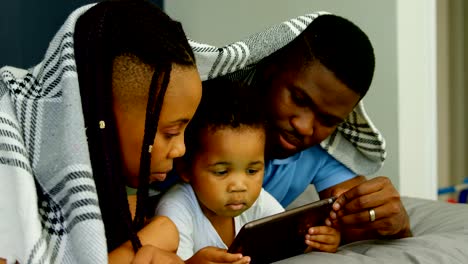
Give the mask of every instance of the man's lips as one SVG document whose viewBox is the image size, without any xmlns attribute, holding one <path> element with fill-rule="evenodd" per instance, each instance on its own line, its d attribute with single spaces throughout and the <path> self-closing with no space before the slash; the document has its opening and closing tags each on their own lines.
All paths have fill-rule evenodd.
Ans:
<svg viewBox="0 0 468 264">
<path fill-rule="evenodd" d="M 294 150 L 298 149 L 301 144 L 300 141 L 291 135 L 287 133 L 284 132 L 280 132 L 279 135 L 279 139 L 280 143 L 283 147 L 284 148 L 290 150 Z"/>
</svg>

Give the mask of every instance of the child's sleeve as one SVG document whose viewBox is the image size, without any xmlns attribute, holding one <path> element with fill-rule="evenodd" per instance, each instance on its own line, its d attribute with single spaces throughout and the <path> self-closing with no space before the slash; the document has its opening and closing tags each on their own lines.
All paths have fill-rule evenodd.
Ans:
<svg viewBox="0 0 468 264">
<path fill-rule="evenodd" d="M 284 209 L 278 201 L 269 193 L 262 188 L 258 199 L 257 200 L 259 210 L 259 214 L 257 218 L 265 217 L 268 216 L 279 213 L 284 211 Z"/>
<path fill-rule="evenodd" d="M 176 226 L 178 230 L 179 234 L 179 245 L 176 253 L 180 257 L 185 261 L 187 259 L 193 256 L 194 252 L 193 251 L 194 245 L 193 236 L 194 224 L 192 220 L 195 218 L 191 215 L 191 211 L 186 204 L 182 203 L 173 197 L 166 197 L 168 196 L 162 198 L 158 205 L 156 209 L 156 215 L 165 216 L 172 220 Z"/>
</svg>

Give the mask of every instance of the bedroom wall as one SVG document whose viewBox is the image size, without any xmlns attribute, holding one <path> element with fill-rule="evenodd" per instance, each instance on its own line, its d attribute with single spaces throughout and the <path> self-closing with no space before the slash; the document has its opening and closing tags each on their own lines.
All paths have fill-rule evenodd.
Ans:
<svg viewBox="0 0 468 264">
<path fill-rule="evenodd" d="M 433 199 L 437 199 L 437 175 L 438 161 L 437 156 L 438 152 L 437 139 L 437 78 L 437 41 L 436 0 L 415 0 L 411 1 L 397 0 L 397 28 L 398 112 L 399 154 L 400 194 Z"/>
<path fill-rule="evenodd" d="M 468 4 L 463 0 L 438 0 L 438 28 L 439 35 L 438 40 L 440 55 L 439 53 L 438 65 L 439 87 L 438 92 L 439 114 L 439 144 L 440 148 L 439 155 L 439 186 L 446 186 L 460 184 L 468 174 L 468 162 L 465 161 L 468 154 L 468 139 L 467 135 L 468 119 L 468 107 L 466 103 L 468 99 L 468 93 L 466 89 L 468 82 L 467 74 L 468 56 L 467 48 L 468 38 Z"/>
<path fill-rule="evenodd" d="M 99 2 L 99 0 L 73 0 L 69 1 L 59 0 L 49 0 L 45 1 L 29 0 L 0 0 L 1 11 L 0 19 L 0 66 L 8 65 L 23 68 L 30 67 L 37 64 L 43 58 L 50 41 L 71 12 L 77 8 L 87 4 Z M 162 5 L 162 0 L 150 0 L 161 7 Z"/>
<path fill-rule="evenodd" d="M 1 2 L 3 12 L 0 16 L 0 36 L 2 36 L 2 41 L 0 41 L 0 67 L 4 65 L 9 65 L 19 67 L 30 67 L 38 63 L 42 58 L 45 53 L 51 39 L 70 13 L 77 7 L 91 3 L 96 1 L 90 0 L 75 0 L 70 2 L 59 0 L 48 0 L 46 5 L 42 1 L 30 0 L 24 0 L 6 1 Z"/>
<path fill-rule="evenodd" d="M 454 0 L 437 0 L 437 26 L 438 38 L 437 42 L 438 50 L 437 59 L 438 63 L 437 68 L 438 75 L 437 86 L 442 89 L 438 89 L 437 103 L 438 105 L 438 141 L 439 145 L 438 152 L 438 161 L 439 159 L 438 173 L 439 177 L 438 182 L 438 186 L 449 186 L 451 182 L 450 177 L 450 171 L 451 149 L 449 137 L 451 122 L 449 118 L 450 100 L 450 95 L 449 91 L 450 85 L 450 72 L 451 72 L 449 56 L 450 36 L 449 32 L 450 28 L 450 13 L 449 2 Z"/>
<path fill-rule="evenodd" d="M 399 162 L 398 157 L 399 147 L 398 143 L 397 76 L 396 25 L 396 1 L 357 0 L 353 1 L 343 0 L 330 1 L 326 0 L 306 0 L 284 1 L 259 0 L 253 1 L 242 0 L 234 1 L 201 0 L 197 1 L 170 0 L 165 2 L 165 9 L 168 14 L 181 21 L 188 35 L 194 40 L 220 46 L 240 39 L 269 26 L 309 12 L 322 10 L 331 12 L 348 18 L 364 30 L 368 35 L 374 46 L 376 57 L 376 69 L 372 86 L 364 99 L 368 113 L 386 138 L 387 144 L 388 156 L 384 166 L 377 174 L 389 176 L 395 185 L 399 187 Z M 362 7 L 366 5 L 366 11 Z"/>
</svg>

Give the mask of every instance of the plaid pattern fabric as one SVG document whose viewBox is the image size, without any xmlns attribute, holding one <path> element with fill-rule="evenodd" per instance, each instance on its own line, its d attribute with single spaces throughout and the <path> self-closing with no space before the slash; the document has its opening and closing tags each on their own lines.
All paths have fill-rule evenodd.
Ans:
<svg viewBox="0 0 468 264">
<path fill-rule="evenodd" d="M 78 9 L 71 14 L 52 41 L 42 62 L 26 71 L 8 67 L 0 68 L 0 186 L 15 186 L 15 191 L 0 190 L 0 203 L 1 215 L 10 215 L 12 220 L 0 225 L 0 230 L 9 232 L 0 232 L 0 253 L 12 262 L 17 261 L 21 263 L 107 263 L 107 252 L 105 234 L 90 163 L 81 104 L 74 54 L 73 33 L 77 18 L 92 6 L 88 5 Z M 21 214 L 15 214 L 14 209 L 21 210 Z"/>
<path fill-rule="evenodd" d="M 244 80 L 250 83 L 255 77 L 255 67 L 258 62 L 287 44 L 297 36 L 317 17 L 328 12 L 317 12 L 295 18 L 273 26 L 234 43 L 218 48 L 207 44 L 190 41 L 197 60 L 198 68 L 202 81 L 220 76 L 226 76 L 230 78 Z M 366 175 L 374 173 L 381 168 L 386 157 L 385 142 L 381 134 L 375 127 L 366 113 L 362 99 L 361 101 L 345 121 L 337 129 L 332 135 L 322 142 L 321 146 L 337 159 L 356 173 Z"/>
</svg>

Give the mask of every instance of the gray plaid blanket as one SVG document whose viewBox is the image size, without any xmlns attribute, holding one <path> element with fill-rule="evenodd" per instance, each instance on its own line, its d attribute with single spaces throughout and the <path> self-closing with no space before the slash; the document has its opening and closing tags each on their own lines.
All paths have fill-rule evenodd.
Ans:
<svg viewBox="0 0 468 264">
<path fill-rule="evenodd" d="M 92 6 L 88 5 L 78 9 L 70 15 L 52 41 L 42 62 L 26 71 L 6 66 L 0 69 L 0 218 L 0 257 L 6 257 L 9 264 L 17 261 L 21 263 L 107 263 L 106 240 L 90 163 L 74 56 L 73 36 L 75 23 L 78 17 Z M 240 78 L 246 78 L 255 73 L 255 63 L 294 39 L 320 12 L 287 21 L 243 40 L 220 48 L 191 41 L 196 58 L 202 80 L 231 73 Z M 364 105 L 360 103 L 346 121 L 338 129 L 336 133 L 322 143 L 323 147 L 336 158 L 358 173 L 367 174 L 380 168 L 385 157 L 384 140 L 365 114 Z"/>
<path fill-rule="evenodd" d="M 0 256 L 6 257 L 11 264 L 16 260 L 20 263 L 107 263 L 106 239 L 90 162 L 81 103 L 74 54 L 73 35 L 76 19 L 91 6 L 85 6 L 72 13 L 51 42 L 42 62 L 36 66 L 27 70 L 4 67 L 0 69 L 0 213 Z"/>
</svg>

